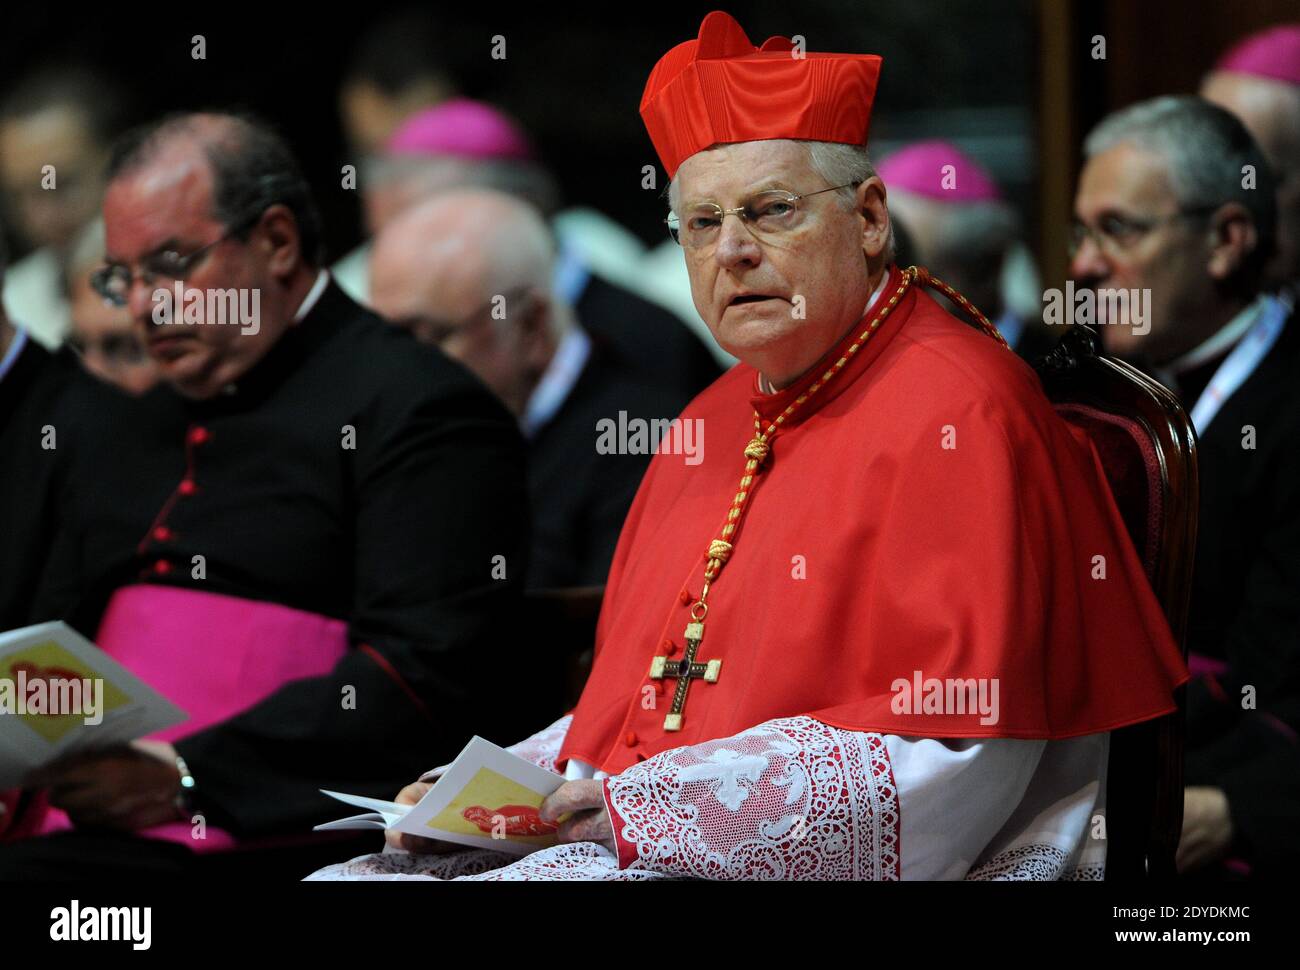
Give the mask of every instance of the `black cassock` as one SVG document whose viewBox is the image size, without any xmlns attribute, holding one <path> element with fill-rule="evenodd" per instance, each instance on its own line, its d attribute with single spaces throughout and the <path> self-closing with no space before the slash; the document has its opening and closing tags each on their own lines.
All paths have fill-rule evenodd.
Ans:
<svg viewBox="0 0 1300 970">
<path fill-rule="evenodd" d="M 59 414 L 56 478 L 63 527 L 32 618 L 65 618 L 92 638 L 113 591 L 135 582 L 172 585 L 277 604 L 346 621 L 349 648 L 329 674 L 292 681 L 243 712 L 174 743 L 197 780 L 196 806 L 211 823 L 241 836 L 303 831 L 340 813 L 317 789 L 329 788 L 390 798 L 423 771 L 452 758 L 474 733 L 509 745 L 558 714 L 558 676 L 547 672 L 544 651 L 514 634 L 525 576 L 528 531 L 524 448 L 515 420 L 468 371 L 360 307 L 331 283 L 313 309 L 233 386 L 209 401 L 188 401 L 164 385 L 135 401 L 86 379 L 76 383 Z M 195 653 L 192 675 L 204 677 L 205 657 Z M 194 556 L 202 556 L 205 578 L 195 579 Z M 353 690 L 354 709 L 343 703 L 347 688 Z"/>
<path fill-rule="evenodd" d="M 54 408 L 65 385 L 75 375 L 76 363 L 65 354 L 54 356 L 28 338 L 8 371 L 0 381 L 0 631 L 22 626 L 30 622 L 29 611 L 51 545 L 57 512 L 50 485 L 54 456 L 50 446 L 57 447 L 57 428 L 52 439 L 49 433 Z"/>
<path fill-rule="evenodd" d="M 1295 736 L 1300 727 L 1300 383 L 1300 319 L 1293 313 L 1270 351 L 1247 380 L 1225 402 L 1199 441 L 1201 507 L 1188 636 L 1189 651 L 1227 663 L 1224 676 L 1193 678 L 1188 687 L 1186 784 L 1218 786 L 1226 792 L 1239 842 L 1235 848 L 1258 873 L 1293 874 L 1300 859 L 1300 755 Z M 1179 391 L 1189 410 L 1221 362 L 1222 356 L 1179 378 Z M 1244 687 L 1255 689 L 1257 710 L 1242 709 Z M 1254 449 L 1243 447 L 1250 426 L 1254 431 Z"/>
</svg>

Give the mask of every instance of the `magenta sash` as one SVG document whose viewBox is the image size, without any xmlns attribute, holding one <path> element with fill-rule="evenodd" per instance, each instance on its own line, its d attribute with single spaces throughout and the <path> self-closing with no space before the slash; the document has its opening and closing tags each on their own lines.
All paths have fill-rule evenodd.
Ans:
<svg viewBox="0 0 1300 970">
<path fill-rule="evenodd" d="M 192 734 L 250 708 L 289 681 L 328 673 L 348 649 L 347 626 L 344 621 L 269 603 L 180 588 L 143 584 L 124 587 L 113 595 L 99 627 L 96 642 L 106 652 L 186 712 L 190 719 L 149 737 L 170 742 Z M 139 831 L 140 836 L 181 842 L 200 852 L 227 850 L 238 844 L 231 834 L 208 825 L 205 839 L 194 839 L 189 822 L 174 822 Z M 41 830 L 44 834 L 73 828 L 65 813 L 48 808 Z"/>
<path fill-rule="evenodd" d="M 1194 677 L 1207 676 L 1220 677 L 1226 674 L 1230 668 L 1227 662 L 1196 653 L 1190 653 L 1188 660 L 1189 669 Z"/>
</svg>

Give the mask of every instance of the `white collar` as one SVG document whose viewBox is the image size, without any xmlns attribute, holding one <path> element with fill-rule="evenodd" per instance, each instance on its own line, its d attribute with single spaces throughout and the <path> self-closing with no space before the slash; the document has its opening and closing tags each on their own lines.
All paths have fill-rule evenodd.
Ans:
<svg viewBox="0 0 1300 970">
<path fill-rule="evenodd" d="M 871 294 L 859 319 L 868 315 L 883 292 L 891 275 L 890 271 L 887 266 L 877 286 Z M 758 385 L 760 393 L 767 394 L 773 394 L 778 392 L 763 374 L 758 373 Z"/>
<path fill-rule="evenodd" d="M 592 347 L 590 338 L 580 326 L 575 323 L 568 327 L 538 383 L 528 400 L 520 422 L 524 437 L 532 439 L 547 422 L 552 419 L 572 391 L 590 356 Z"/>
<path fill-rule="evenodd" d="M 311 288 L 300 305 L 293 318 L 294 323 L 301 321 L 312 309 L 319 300 L 330 280 L 330 275 L 327 269 L 320 269 Z"/>
<path fill-rule="evenodd" d="M 1176 375 L 1189 371 L 1208 361 L 1220 356 L 1233 346 L 1242 338 L 1263 312 L 1269 300 L 1268 294 L 1260 294 L 1257 298 L 1245 307 L 1226 324 L 1195 348 L 1166 365 L 1161 369 L 1171 374 Z"/>
</svg>

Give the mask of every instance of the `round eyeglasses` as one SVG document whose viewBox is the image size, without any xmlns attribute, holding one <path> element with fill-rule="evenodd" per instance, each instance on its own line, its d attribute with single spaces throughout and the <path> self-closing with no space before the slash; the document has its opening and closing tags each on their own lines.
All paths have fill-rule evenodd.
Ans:
<svg viewBox="0 0 1300 970">
<path fill-rule="evenodd" d="M 799 204 L 802 200 L 825 193 L 858 186 L 859 182 L 853 182 L 801 194 L 796 194 L 781 190 L 769 190 L 756 194 L 739 207 L 726 208 L 707 202 L 692 204 L 681 214 L 670 212 L 665 221 L 671 237 L 684 248 L 698 248 L 712 244 L 719 236 L 723 219 L 728 215 L 737 215 L 754 236 L 771 239 L 792 231 L 802 222 L 803 210 Z"/>
</svg>

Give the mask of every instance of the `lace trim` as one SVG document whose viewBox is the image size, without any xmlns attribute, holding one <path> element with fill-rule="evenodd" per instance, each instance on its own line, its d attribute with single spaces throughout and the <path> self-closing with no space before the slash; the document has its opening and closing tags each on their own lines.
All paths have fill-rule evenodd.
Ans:
<svg viewBox="0 0 1300 970">
<path fill-rule="evenodd" d="M 1074 866 L 1069 865 L 1070 854 L 1057 846 L 1046 843 L 1027 843 L 999 853 L 987 862 L 971 870 L 964 879 L 972 881 L 1096 881 L 1104 878 L 1105 863 L 1091 863 Z"/>
<path fill-rule="evenodd" d="M 713 879 L 783 880 L 900 879 L 900 807 L 884 737 L 875 733 L 840 730 L 807 717 L 775 719 L 729 738 L 665 751 L 607 780 L 607 796 L 617 815 L 615 832 L 633 857 L 628 868 Z"/>
<path fill-rule="evenodd" d="M 646 881 L 668 878 L 657 872 L 620 870 L 614 856 L 602 846 L 586 842 L 555 846 L 535 852 L 521 859 L 512 855 L 480 849 L 469 849 L 444 855 L 417 855 L 401 852 L 386 852 L 358 857 L 348 862 L 329 866 L 309 876 L 306 881 L 405 880 L 508 881 L 546 880 L 551 881 Z"/>
<path fill-rule="evenodd" d="M 549 771 L 557 771 L 556 762 L 566 735 L 572 720 L 572 714 L 568 714 L 558 720 L 551 725 L 526 739 L 507 748 L 506 750 Z"/>
</svg>

